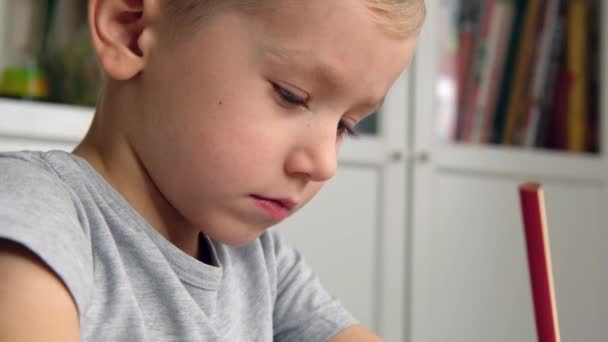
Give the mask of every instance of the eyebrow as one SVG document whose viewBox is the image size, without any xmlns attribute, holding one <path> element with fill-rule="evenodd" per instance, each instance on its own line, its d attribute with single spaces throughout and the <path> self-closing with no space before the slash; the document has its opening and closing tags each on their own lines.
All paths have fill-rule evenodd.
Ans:
<svg viewBox="0 0 608 342">
<path fill-rule="evenodd" d="M 262 55 L 269 55 L 281 61 L 281 63 L 300 66 L 301 68 L 309 70 L 315 76 L 336 87 L 344 87 L 339 80 L 340 78 L 331 66 L 324 64 L 314 64 L 312 70 L 307 64 L 298 60 L 305 59 L 305 57 L 300 57 L 308 53 L 306 51 L 298 50 L 289 50 L 283 49 L 266 44 L 261 44 L 261 51 Z M 378 111 L 384 104 L 386 96 L 383 96 L 379 101 L 373 100 L 364 104 L 364 106 L 372 109 L 371 113 Z"/>
<path fill-rule="evenodd" d="M 301 50 L 290 50 L 282 49 L 265 45 L 263 48 L 263 53 L 274 57 L 284 64 L 296 65 L 311 72 L 317 76 L 334 85 L 339 85 L 338 78 L 332 68 L 327 65 L 315 64 L 312 69 L 307 63 L 303 62 L 306 58 L 307 51 Z"/>
</svg>

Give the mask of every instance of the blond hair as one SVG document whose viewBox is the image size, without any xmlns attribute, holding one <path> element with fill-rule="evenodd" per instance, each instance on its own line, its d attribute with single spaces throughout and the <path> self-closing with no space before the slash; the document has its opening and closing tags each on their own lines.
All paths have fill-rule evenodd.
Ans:
<svg viewBox="0 0 608 342">
<path fill-rule="evenodd" d="M 406 36 L 413 33 L 417 33 L 420 29 L 424 21 L 426 14 L 426 9 L 424 0 L 365 0 L 372 13 L 375 20 L 391 33 L 401 36 Z"/>
<path fill-rule="evenodd" d="M 276 3 L 277 0 L 164 0 L 164 9 L 168 15 L 173 21 L 173 26 L 186 27 L 193 27 L 198 23 L 202 23 L 223 9 L 236 9 L 250 13 L 263 10 L 268 7 L 272 3 Z M 421 28 L 426 12 L 424 0 L 365 0 L 374 19 L 390 33 L 400 36 L 405 36 L 417 33 Z"/>
</svg>

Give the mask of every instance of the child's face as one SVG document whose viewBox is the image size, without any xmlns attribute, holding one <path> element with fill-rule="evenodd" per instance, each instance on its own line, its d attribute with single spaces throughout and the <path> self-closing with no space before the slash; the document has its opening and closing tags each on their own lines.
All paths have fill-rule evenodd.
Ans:
<svg viewBox="0 0 608 342">
<path fill-rule="evenodd" d="M 148 173 L 168 201 L 191 223 L 215 240 L 231 244 L 244 244 L 256 238 L 266 229 L 308 202 L 336 172 L 336 158 L 341 139 L 339 135 L 343 125 L 352 127 L 373 111 L 411 59 L 416 38 L 400 39 L 390 37 L 373 21 L 363 1 L 284 0 L 276 10 L 256 18 L 234 13 L 221 14 L 195 34 L 176 43 L 160 35 L 141 75 L 142 118 L 131 137 L 133 145 Z"/>
</svg>

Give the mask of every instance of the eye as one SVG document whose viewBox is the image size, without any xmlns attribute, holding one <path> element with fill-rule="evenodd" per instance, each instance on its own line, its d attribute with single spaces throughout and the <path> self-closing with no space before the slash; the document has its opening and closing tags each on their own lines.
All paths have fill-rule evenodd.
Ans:
<svg viewBox="0 0 608 342">
<path fill-rule="evenodd" d="M 273 83 L 273 88 L 275 92 L 279 97 L 281 101 L 288 105 L 296 106 L 300 106 L 307 107 L 307 99 L 298 96 L 294 94 L 290 91 L 278 85 Z"/>
<path fill-rule="evenodd" d="M 337 133 L 338 137 L 342 137 L 347 136 L 357 137 L 358 135 L 356 131 L 355 132 L 354 127 L 349 126 L 344 120 L 341 120 L 338 125 L 337 129 Z"/>
</svg>

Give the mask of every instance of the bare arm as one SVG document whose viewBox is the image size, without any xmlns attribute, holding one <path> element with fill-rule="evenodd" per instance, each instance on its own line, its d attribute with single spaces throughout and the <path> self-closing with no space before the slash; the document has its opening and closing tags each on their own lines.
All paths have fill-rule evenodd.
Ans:
<svg viewBox="0 0 608 342">
<path fill-rule="evenodd" d="M 356 325 L 346 329 L 340 333 L 329 340 L 328 342 L 382 342 L 383 340 L 379 337 L 375 335 L 360 325 Z"/>
<path fill-rule="evenodd" d="M 59 341 L 72 342 L 79 341 L 79 320 L 76 305 L 62 281 L 36 256 L 20 245 L 0 239 L 0 342 L 11 341 Z"/>
</svg>

